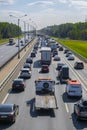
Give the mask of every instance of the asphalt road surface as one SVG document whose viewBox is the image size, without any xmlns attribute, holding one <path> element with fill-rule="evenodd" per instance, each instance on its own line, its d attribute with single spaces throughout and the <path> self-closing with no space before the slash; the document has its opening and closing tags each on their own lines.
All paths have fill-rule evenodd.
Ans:
<svg viewBox="0 0 87 130">
<path fill-rule="evenodd" d="M 10 92 L 6 101 L 4 102 L 9 103 L 15 103 L 19 105 L 20 111 L 19 109 L 19 114 L 16 119 L 18 119 L 15 121 L 17 122 L 12 125 L 8 124 L 0 124 L 0 130 L 87 130 L 87 123 L 86 121 L 82 121 L 78 122 L 75 117 L 73 113 L 73 108 L 74 104 L 79 100 L 75 99 L 69 99 L 66 94 L 65 91 L 65 84 L 60 84 L 58 80 L 57 81 L 58 72 L 56 69 L 56 68 L 58 61 L 53 61 L 52 59 L 52 62 L 49 68 L 50 68 L 50 72 L 48 73 L 44 73 L 44 74 L 40 72 L 41 68 L 40 61 L 40 54 L 39 49 L 36 58 L 32 59 L 34 60 L 34 62 L 32 66 L 32 75 L 31 79 L 26 80 L 26 88 L 24 92 L 16 93 Z M 56 90 L 55 92 L 57 101 L 58 109 L 56 109 L 52 111 L 42 111 L 38 113 L 36 111 L 34 107 L 35 99 L 35 86 L 34 81 L 39 77 L 49 77 L 55 80 L 56 84 L 55 88 Z M 60 54 L 61 59 L 62 60 L 58 62 L 63 62 L 67 64 L 69 66 L 70 70 L 70 78 L 79 80 L 82 84 L 83 88 L 83 96 L 86 96 L 87 94 L 87 87 L 86 82 L 87 72 L 86 74 L 87 67 L 85 66 L 84 70 L 74 70 L 73 66 L 74 62 L 78 60 L 78 58 L 75 58 L 75 61 L 68 61 L 62 51 L 58 53 Z"/>
</svg>

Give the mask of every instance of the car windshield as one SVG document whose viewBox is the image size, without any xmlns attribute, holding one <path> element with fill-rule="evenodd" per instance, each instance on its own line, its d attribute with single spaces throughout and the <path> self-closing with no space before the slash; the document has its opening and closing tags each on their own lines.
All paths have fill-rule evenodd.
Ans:
<svg viewBox="0 0 87 130">
<path fill-rule="evenodd" d="M 0 107 L 0 112 L 12 112 L 12 107 L 8 106 L 4 106 Z"/>
<path fill-rule="evenodd" d="M 74 88 L 78 89 L 82 86 L 80 84 L 76 85 L 78 84 L 74 84 L 69 86 L 72 88 Z"/>
<path fill-rule="evenodd" d="M 15 81 L 12 83 L 17 84 L 21 84 L 23 82 L 21 81 Z"/>
</svg>

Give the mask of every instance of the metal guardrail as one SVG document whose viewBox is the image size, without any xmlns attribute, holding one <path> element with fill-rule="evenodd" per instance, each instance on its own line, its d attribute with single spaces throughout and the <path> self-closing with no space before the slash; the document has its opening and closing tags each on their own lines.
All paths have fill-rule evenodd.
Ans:
<svg viewBox="0 0 87 130">
<path fill-rule="evenodd" d="M 29 49 L 24 56 L 23 54 L 23 58 L 22 56 L 21 58 L 18 63 L 17 63 L 13 69 L 7 76 L 4 80 L 4 81 L 1 82 L 0 87 L 0 93 L 2 90 L 12 77 L 16 71 L 17 69 L 23 61 L 24 58 L 24 61 L 29 54 L 27 53 L 30 53 L 31 49 L 30 48 L 30 52 Z M 26 47 L 28 45 L 27 43 Z M 23 47 L 22 51 L 24 49 Z"/>
</svg>

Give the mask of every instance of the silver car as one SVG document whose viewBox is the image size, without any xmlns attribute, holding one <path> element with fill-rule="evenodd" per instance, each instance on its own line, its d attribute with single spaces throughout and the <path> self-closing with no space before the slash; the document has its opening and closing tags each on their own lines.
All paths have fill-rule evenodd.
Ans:
<svg viewBox="0 0 87 130">
<path fill-rule="evenodd" d="M 21 78 L 28 79 L 26 78 L 31 78 L 31 71 L 27 68 L 23 68 L 20 73 L 18 77 Z"/>
</svg>

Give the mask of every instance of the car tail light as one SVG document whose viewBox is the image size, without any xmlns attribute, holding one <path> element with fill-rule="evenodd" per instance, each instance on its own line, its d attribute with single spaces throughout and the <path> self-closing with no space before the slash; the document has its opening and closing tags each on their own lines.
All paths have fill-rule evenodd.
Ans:
<svg viewBox="0 0 87 130">
<path fill-rule="evenodd" d="M 21 84 L 22 88 L 24 85 L 25 84 Z"/>
<path fill-rule="evenodd" d="M 78 109 L 78 115 L 82 114 L 81 113 L 80 109 L 79 111 Z"/>
<path fill-rule="evenodd" d="M 15 87 L 15 84 L 13 84 L 12 87 Z"/>
<path fill-rule="evenodd" d="M 7 116 L 12 117 L 13 117 L 13 114 L 10 114 Z"/>
</svg>

